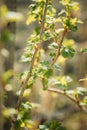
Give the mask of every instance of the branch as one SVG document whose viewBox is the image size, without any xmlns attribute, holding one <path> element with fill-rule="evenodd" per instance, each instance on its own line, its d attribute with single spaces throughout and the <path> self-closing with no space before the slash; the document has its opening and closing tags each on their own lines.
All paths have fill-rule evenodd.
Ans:
<svg viewBox="0 0 87 130">
<path fill-rule="evenodd" d="M 82 110 L 87 113 L 87 109 L 83 106 L 79 104 L 81 103 L 78 101 L 72 96 L 66 93 L 67 92 L 59 89 L 52 88 L 48 88 L 48 91 L 57 93 L 63 95 L 67 97 L 76 104 L 77 104 L 77 105 L 80 109 L 81 110 Z"/>
<path fill-rule="evenodd" d="M 38 48 L 36 48 L 32 59 L 30 68 L 26 78 L 23 84 L 21 84 L 21 88 L 22 87 L 20 95 L 17 103 L 17 108 L 19 112 L 20 109 L 20 104 L 22 100 L 23 96 L 25 90 L 29 79 L 30 79 L 32 70 L 34 65 L 34 63 L 38 50 Z"/>
<path fill-rule="evenodd" d="M 42 18 L 42 22 L 40 35 L 40 39 L 42 40 L 42 37 L 44 32 L 44 28 L 46 16 L 47 9 L 48 1 L 50 0 L 46 0 L 46 2 L 44 6 L 45 6 L 44 9 L 43 17 Z M 42 42 L 42 41 L 41 40 L 41 42 Z"/>
<path fill-rule="evenodd" d="M 66 34 L 67 32 L 67 28 L 65 28 L 61 37 L 60 41 L 57 42 L 59 42 L 58 45 L 58 50 L 57 55 L 53 61 L 51 65 L 52 67 L 54 65 L 60 55 L 60 50 L 63 42 Z"/>
<path fill-rule="evenodd" d="M 39 44 L 38 45 L 35 49 L 35 50 L 31 63 L 29 70 L 29 71 L 25 80 L 23 84 L 21 84 L 21 89 L 22 87 L 21 91 L 17 104 L 17 110 L 20 111 L 20 106 L 23 96 L 25 90 L 28 82 L 31 76 L 32 71 L 36 57 L 38 50 L 41 45 L 42 41 L 43 43 L 43 38 L 42 38 L 44 31 L 44 27 L 46 16 L 47 9 L 48 1 L 50 0 L 46 0 L 46 1 L 43 14 L 42 20 L 42 24 L 40 33 L 40 37 L 41 43 Z"/>
</svg>

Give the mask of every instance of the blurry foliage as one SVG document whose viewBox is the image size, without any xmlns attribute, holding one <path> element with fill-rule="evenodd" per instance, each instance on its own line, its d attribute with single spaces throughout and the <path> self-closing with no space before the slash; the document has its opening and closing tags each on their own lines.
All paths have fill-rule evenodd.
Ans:
<svg viewBox="0 0 87 130">
<path fill-rule="evenodd" d="M 14 40 L 14 34 L 13 34 L 8 30 L 4 30 L 6 31 L 2 32 L 1 36 L 1 40 L 6 44 L 9 42 L 13 42 Z"/>
<path fill-rule="evenodd" d="M 9 70 L 7 71 L 3 74 L 2 80 L 6 83 L 10 83 L 9 82 L 13 76 L 13 71 L 11 70 Z"/>
<path fill-rule="evenodd" d="M 14 40 L 14 34 L 8 29 L 6 29 L 8 25 L 8 23 L 17 22 L 19 22 L 23 20 L 23 15 L 20 13 L 9 11 L 6 5 L 2 4 L 0 7 L 1 8 L 0 11 L 0 16 L 1 22 L 0 20 L 1 27 L 0 27 L 2 31 L 1 32 L 0 40 L 1 42 L 0 43 L 2 43 L 2 42 L 7 44 L 7 43 L 15 41 Z"/>
<path fill-rule="evenodd" d="M 18 22 L 22 20 L 23 20 L 23 15 L 19 13 L 15 12 L 9 11 L 6 5 L 2 4 L 1 7 L 1 13 L 0 11 L 1 15 L 0 14 L 1 18 L 1 19 L 3 23 L 14 22 Z"/>
<path fill-rule="evenodd" d="M 13 108 L 5 108 L 3 111 L 3 115 L 4 117 L 9 119 L 11 117 L 14 115 L 17 115 L 17 110 Z"/>
<path fill-rule="evenodd" d="M 10 123 L 10 120 L 12 117 L 17 115 L 18 111 L 15 109 L 9 106 L 9 107 L 4 105 L 6 105 L 5 101 L 6 103 L 7 101 L 7 105 L 8 103 L 9 105 L 8 100 L 11 100 L 7 98 L 10 98 L 8 97 L 10 92 L 13 93 L 14 88 L 13 87 L 13 78 L 14 74 L 13 70 L 7 69 L 9 70 L 5 71 L 5 67 L 4 62 L 5 60 L 9 59 L 10 52 L 9 51 L 10 49 L 9 48 L 13 45 L 11 44 L 11 46 L 8 44 L 13 43 L 15 39 L 14 35 L 8 26 L 10 23 L 19 22 L 23 20 L 23 15 L 20 13 L 15 12 L 11 11 L 9 11 L 8 7 L 7 9 L 7 5 L 3 4 L 3 1 L 0 1 L 0 70 L 3 72 L 0 72 L 0 81 L 1 85 L 0 87 L 3 87 L 3 91 L 2 95 L 4 96 L 0 97 L 0 104 L 1 102 L 2 101 L 3 101 L 2 103 L 3 103 L 3 108 L 2 106 L 0 106 L 0 110 L 1 110 L 4 118 L 4 121 L 1 116 L 1 120 L 3 120 L 2 124 L 0 124 L 1 126 L 2 125 L 9 121 Z M 12 95 L 12 101 L 13 99 L 14 95 L 13 97 Z M 8 50 L 7 47 L 7 46 L 9 46 Z M 1 127 L 0 125 L 0 130 L 1 128 Z M 10 104 L 11 106 L 11 101 Z M 1 107 L 2 107 L 2 111 L 1 108 Z M 0 94 L 1 96 L 1 92 Z M 14 102 L 13 100 L 12 102 Z M 9 123 L 8 124 L 9 126 Z"/>
<path fill-rule="evenodd" d="M 83 48 L 85 49 L 81 49 L 82 54 L 83 53 L 87 53 L 87 48 Z"/>
<path fill-rule="evenodd" d="M 36 130 L 65 130 L 67 129 L 63 127 L 59 121 L 55 120 L 56 121 L 48 122 L 44 123 L 44 124 L 39 126 L 39 129 Z"/>
</svg>

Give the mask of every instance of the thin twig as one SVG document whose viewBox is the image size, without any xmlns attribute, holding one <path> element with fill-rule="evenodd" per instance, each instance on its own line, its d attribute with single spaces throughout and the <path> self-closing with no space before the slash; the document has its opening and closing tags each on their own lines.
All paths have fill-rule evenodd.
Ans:
<svg viewBox="0 0 87 130">
<path fill-rule="evenodd" d="M 60 55 L 60 50 L 63 42 L 66 34 L 67 32 L 67 28 L 65 28 L 62 35 L 60 40 L 59 40 L 57 44 L 58 44 L 58 49 L 57 54 L 52 63 L 50 66 L 50 68 L 55 64 Z M 44 81 L 44 77 L 42 80 L 42 84 Z"/>
<path fill-rule="evenodd" d="M 59 57 L 60 55 L 60 50 L 63 42 L 66 34 L 67 32 L 67 28 L 65 28 L 61 37 L 61 38 L 58 42 L 58 51 L 56 56 L 51 65 L 52 66 L 53 66 Z"/>
<path fill-rule="evenodd" d="M 44 12 L 43 10 L 44 14 L 43 12 L 42 22 L 40 34 L 40 40 L 44 39 L 41 37 L 43 37 L 44 29 L 45 22 L 47 9 L 48 1 L 50 0 L 46 0 L 46 2 L 44 6 L 46 6 L 44 8 Z M 42 42 L 42 41 L 41 40 L 41 42 Z"/>
<path fill-rule="evenodd" d="M 53 88 L 48 88 L 48 91 L 57 93 L 65 96 L 75 103 L 80 109 L 81 110 L 82 110 L 87 113 L 87 109 L 83 106 L 79 104 L 81 103 L 79 102 L 72 96 L 68 94 L 67 93 L 67 92 L 59 89 Z"/>
<path fill-rule="evenodd" d="M 20 95 L 17 103 L 17 108 L 19 112 L 20 109 L 20 104 L 22 100 L 23 96 L 25 90 L 29 79 L 30 79 L 32 70 L 34 65 L 34 63 L 38 49 L 39 48 L 36 48 L 32 59 L 31 65 L 26 78 L 24 82 L 21 86 L 22 87 Z"/>
<path fill-rule="evenodd" d="M 35 49 L 35 50 L 31 63 L 29 70 L 29 71 L 26 78 L 24 82 L 21 86 L 22 90 L 21 88 L 21 92 L 17 103 L 17 110 L 19 111 L 20 110 L 20 106 L 23 96 L 25 90 L 28 82 L 31 76 L 31 74 L 34 64 L 38 50 L 41 45 L 43 41 L 43 38 L 42 38 L 44 31 L 44 27 L 46 16 L 47 9 L 48 1 L 50 0 L 46 0 L 46 2 L 44 8 L 42 20 L 42 24 L 40 33 L 40 37 L 41 43 L 39 44 L 38 45 Z"/>
<path fill-rule="evenodd" d="M 59 89 L 53 88 L 48 88 L 48 91 L 54 92 L 65 96 L 67 97 L 74 102 L 75 102 L 75 98 L 74 98 L 70 95 L 69 95 L 64 91 Z"/>
</svg>

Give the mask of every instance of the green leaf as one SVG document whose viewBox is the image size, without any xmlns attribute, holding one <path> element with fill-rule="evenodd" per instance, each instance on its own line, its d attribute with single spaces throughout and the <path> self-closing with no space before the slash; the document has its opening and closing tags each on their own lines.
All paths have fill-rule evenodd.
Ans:
<svg viewBox="0 0 87 130">
<path fill-rule="evenodd" d="M 30 103 L 28 102 L 24 103 L 21 103 L 21 109 L 24 110 L 31 110 L 32 107 Z"/>
<path fill-rule="evenodd" d="M 48 86 L 48 80 L 49 79 L 45 78 L 43 80 L 43 90 L 47 90 Z"/>
<path fill-rule="evenodd" d="M 24 112 L 22 111 L 23 112 L 22 121 L 25 121 L 30 119 L 31 117 L 30 113 L 27 109 L 27 111 L 25 110 Z"/>
<path fill-rule="evenodd" d="M 70 28 L 70 30 L 76 32 L 78 28 L 77 25 L 71 25 Z"/>
<path fill-rule="evenodd" d="M 55 120 L 51 122 L 47 122 L 42 125 L 39 126 L 39 130 L 65 130 L 67 129 L 62 126 L 60 121 L 56 120 Z"/>
<path fill-rule="evenodd" d="M 66 130 L 66 127 L 65 129 L 62 125 L 61 127 L 61 123 L 58 121 L 56 120 L 52 122 L 50 128 L 50 130 Z"/>
<path fill-rule="evenodd" d="M 14 123 L 15 130 L 19 130 L 21 127 L 22 121 L 20 120 L 16 120 Z"/>
<path fill-rule="evenodd" d="M 58 88 L 62 89 L 63 90 L 67 90 L 68 86 L 64 84 L 60 83 L 59 85 L 58 83 Z"/>
<path fill-rule="evenodd" d="M 51 123 L 50 130 L 58 130 L 61 125 L 62 124 L 58 121 L 54 121 Z"/>
<path fill-rule="evenodd" d="M 77 90 L 78 94 L 83 95 L 87 93 L 87 89 L 82 87 L 77 87 Z"/>
<path fill-rule="evenodd" d="M 73 95 L 77 101 L 77 98 L 78 100 L 79 95 L 77 90 L 75 90 L 73 94 Z"/>
<path fill-rule="evenodd" d="M 50 49 L 57 49 L 58 48 L 58 44 L 54 42 L 52 43 L 48 46 Z"/>
<path fill-rule="evenodd" d="M 56 55 L 56 52 L 51 52 L 50 55 L 53 59 Z"/>
<path fill-rule="evenodd" d="M 54 30 L 55 26 L 54 23 L 51 23 L 49 27 L 50 27 L 50 29 Z"/>
<path fill-rule="evenodd" d="M 34 15 L 30 14 L 27 19 L 26 22 L 27 26 L 28 25 L 36 20 Z"/>
<path fill-rule="evenodd" d="M 84 78 L 79 80 L 80 81 L 87 81 L 87 77 Z"/>
<path fill-rule="evenodd" d="M 27 63 L 31 61 L 32 60 L 32 56 L 28 55 L 30 56 L 26 55 L 25 55 L 21 56 L 21 57 L 20 61 L 23 62 Z"/>
<path fill-rule="evenodd" d="M 61 50 L 63 51 L 61 52 L 63 57 L 65 58 L 69 57 L 73 57 L 75 53 L 75 49 L 71 47 L 65 47 Z"/>
<path fill-rule="evenodd" d="M 43 75 L 43 87 L 45 91 L 48 87 L 48 80 L 53 74 L 53 69 L 47 69 L 47 71 L 46 69 L 42 75 Z"/>
<path fill-rule="evenodd" d="M 79 19 L 77 21 L 78 24 L 83 24 L 83 21 Z"/>
<path fill-rule="evenodd" d="M 54 67 L 59 71 L 63 70 L 62 69 L 60 65 L 56 63 L 55 62 Z"/>
<path fill-rule="evenodd" d="M 87 48 L 83 48 L 85 49 L 81 49 L 82 54 L 83 53 L 87 53 Z"/>
<path fill-rule="evenodd" d="M 65 49 L 62 49 L 62 56 L 65 58 L 69 56 L 69 51 L 66 47 Z"/>
<path fill-rule="evenodd" d="M 33 12 L 37 7 L 36 4 L 32 4 L 29 6 L 30 10 L 31 8 Z"/>
<path fill-rule="evenodd" d="M 64 20 L 64 25 L 68 27 L 71 31 L 77 31 L 78 27 L 77 29 L 77 25 L 78 21 L 77 18 L 67 18 L 65 19 Z"/>
<path fill-rule="evenodd" d="M 87 97 L 86 95 L 80 103 L 82 105 L 87 105 Z"/>
<path fill-rule="evenodd" d="M 45 73 L 45 77 L 48 78 L 52 76 L 53 74 L 53 69 L 48 69 Z"/>
<path fill-rule="evenodd" d="M 36 34 L 39 35 L 40 31 L 40 27 L 36 27 L 35 30 Z"/>
<path fill-rule="evenodd" d="M 49 86 L 54 86 L 54 85 L 58 86 L 58 88 L 65 90 L 68 88 L 68 83 L 70 83 L 72 81 L 70 77 L 68 76 L 55 76 L 57 77 L 53 77 L 49 79 L 49 84 L 48 82 Z"/>
<path fill-rule="evenodd" d="M 49 66 L 49 61 L 45 60 L 41 62 L 41 65 L 44 66 Z"/>
<path fill-rule="evenodd" d="M 65 14 L 65 10 L 63 8 L 58 14 L 58 16 Z"/>
<path fill-rule="evenodd" d="M 44 40 L 49 40 L 51 37 L 51 33 L 47 31 L 45 31 L 44 36 Z"/>
<path fill-rule="evenodd" d="M 44 124 L 39 126 L 39 130 L 49 130 L 51 123 L 52 122 L 45 122 Z"/>
</svg>

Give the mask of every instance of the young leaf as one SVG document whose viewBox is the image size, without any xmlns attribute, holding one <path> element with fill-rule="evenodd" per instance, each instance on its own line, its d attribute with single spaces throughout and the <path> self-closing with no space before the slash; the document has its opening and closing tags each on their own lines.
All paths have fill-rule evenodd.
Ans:
<svg viewBox="0 0 87 130">
<path fill-rule="evenodd" d="M 60 65 L 56 63 L 55 62 L 54 67 L 59 71 L 63 70 L 62 69 Z"/>
<path fill-rule="evenodd" d="M 61 52 L 63 57 L 65 58 L 69 57 L 73 57 L 75 53 L 75 49 L 71 47 L 65 47 L 61 50 L 63 51 Z"/>
<path fill-rule="evenodd" d="M 87 93 L 87 89 L 82 87 L 77 87 L 77 90 L 78 94 L 83 95 L 86 93 Z"/>
<path fill-rule="evenodd" d="M 34 15 L 30 14 L 27 19 L 26 22 L 27 26 L 28 25 L 36 20 Z"/>
<path fill-rule="evenodd" d="M 86 95 L 80 103 L 82 105 L 87 105 L 87 97 Z"/>
<path fill-rule="evenodd" d="M 66 128 L 60 125 L 62 124 L 58 121 L 56 120 L 52 122 L 50 128 L 50 130 L 66 130 Z"/>
<path fill-rule="evenodd" d="M 87 54 L 87 48 L 83 48 L 85 49 L 81 49 L 81 52 L 85 54 L 86 52 Z"/>
<path fill-rule="evenodd" d="M 52 43 L 48 46 L 50 49 L 57 49 L 58 48 L 58 44 L 54 42 Z"/>
<path fill-rule="evenodd" d="M 30 103 L 28 102 L 24 103 L 22 103 L 21 106 L 22 110 L 31 110 L 32 107 Z"/>
</svg>

